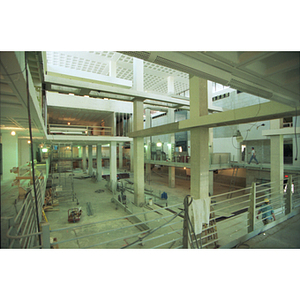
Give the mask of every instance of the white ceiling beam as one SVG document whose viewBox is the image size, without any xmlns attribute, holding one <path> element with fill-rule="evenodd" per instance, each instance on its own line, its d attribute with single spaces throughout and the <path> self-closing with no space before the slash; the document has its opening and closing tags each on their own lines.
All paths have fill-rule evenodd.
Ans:
<svg viewBox="0 0 300 300">
<path fill-rule="evenodd" d="M 209 127 L 207 128 L 226 126 L 230 125 L 247 123 L 261 121 L 276 119 L 284 117 L 296 115 L 296 110 L 289 106 L 279 103 L 268 102 L 266 103 L 260 104 L 228 111 L 206 115 L 197 118 L 189 119 L 177 122 L 142 130 L 136 131 L 129 134 L 130 137 L 147 137 L 162 134 L 173 133 L 183 131 L 187 131 L 193 128 L 202 127 Z M 300 110 L 300 105 L 297 109 Z"/>
<path fill-rule="evenodd" d="M 106 85 L 78 80 L 66 78 L 62 78 L 54 76 L 49 75 L 45 75 L 45 82 L 49 84 L 53 84 L 72 87 L 81 88 L 87 88 L 91 90 L 111 93 L 112 94 L 117 94 L 132 97 L 136 99 L 146 99 L 155 100 L 168 103 L 179 105 L 189 105 L 189 101 L 163 95 L 159 95 L 154 93 L 150 93 L 138 91 L 132 89 L 128 89 L 117 87 L 113 87 Z"/>
<path fill-rule="evenodd" d="M 64 77 L 71 78 L 77 77 L 81 79 L 97 82 L 99 82 L 113 86 L 121 86 L 127 88 L 131 88 L 132 86 L 132 82 L 128 80 L 103 75 L 94 73 L 66 68 L 58 66 L 48 65 L 48 70 L 47 74 L 50 75 L 55 75 L 60 77 Z"/>
<path fill-rule="evenodd" d="M 133 113 L 133 107 L 131 102 L 122 101 L 114 100 L 107 100 L 97 99 L 79 96 L 73 95 L 62 94 L 50 92 L 46 92 L 47 101 L 47 105 L 51 107 L 60 107 L 81 110 L 90 110 L 112 112 L 117 111 L 123 113 Z"/>
</svg>

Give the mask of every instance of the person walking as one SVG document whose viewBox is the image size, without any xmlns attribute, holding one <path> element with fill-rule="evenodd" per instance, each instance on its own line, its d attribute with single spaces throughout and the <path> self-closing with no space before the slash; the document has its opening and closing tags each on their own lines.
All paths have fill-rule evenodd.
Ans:
<svg viewBox="0 0 300 300">
<path fill-rule="evenodd" d="M 272 216 L 274 218 L 274 222 L 276 220 L 273 208 L 272 207 L 270 204 L 270 200 L 267 198 L 265 198 L 264 201 L 263 205 L 261 207 L 258 212 L 258 214 L 263 213 L 262 216 L 262 220 L 264 224 L 265 225 L 269 224 L 272 220 Z M 258 220 L 258 215 L 257 218 Z"/>
<path fill-rule="evenodd" d="M 250 161 L 247 163 L 250 164 L 253 159 L 255 160 L 258 165 L 259 163 L 256 158 L 256 153 L 254 149 L 254 147 L 252 147 L 251 156 Z"/>
</svg>

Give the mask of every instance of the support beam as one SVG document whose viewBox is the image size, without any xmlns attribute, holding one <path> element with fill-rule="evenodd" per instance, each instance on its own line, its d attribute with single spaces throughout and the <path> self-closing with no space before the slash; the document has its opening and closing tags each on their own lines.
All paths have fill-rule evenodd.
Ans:
<svg viewBox="0 0 300 300">
<path fill-rule="evenodd" d="M 191 194 L 194 199 L 206 198 L 209 194 L 209 128 L 197 127 L 199 128 L 192 128 L 191 131 Z M 199 116 L 206 116 L 208 113 L 207 84 L 207 80 L 203 79 L 194 76 L 190 78 L 190 88 L 191 110 L 190 114 L 191 120 L 199 118 Z"/>
<path fill-rule="evenodd" d="M 282 185 L 283 185 L 284 173 L 284 159 L 283 148 L 284 150 L 283 143 L 283 135 L 279 135 L 275 136 L 271 136 L 270 141 L 271 139 L 271 160 L 270 158 L 271 166 L 271 188 L 273 197 L 278 196 L 279 193 L 283 193 L 283 189 Z M 280 128 L 280 120 L 271 120 L 270 125 L 271 129 L 273 129 Z M 281 181 L 282 184 L 280 184 Z"/>
<path fill-rule="evenodd" d="M 99 144 L 97 146 L 97 180 L 99 183 L 102 179 L 102 146 L 103 145 Z"/>
<path fill-rule="evenodd" d="M 133 138 L 134 167 L 133 165 L 134 173 L 134 201 L 135 205 L 139 206 L 144 204 L 144 137 Z M 143 129 L 143 101 L 134 100 L 134 130 Z"/>
<path fill-rule="evenodd" d="M 123 167 L 123 143 L 119 143 L 119 169 L 122 169 Z"/>
<path fill-rule="evenodd" d="M 168 167 L 169 183 L 169 187 L 171 188 L 175 188 L 175 167 Z"/>
<path fill-rule="evenodd" d="M 115 194 L 117 185 L 117 164 L 116 147 L 116 142 L 111 142 L 110 147 L 110 183 L 113 194 Z"/>
<path fill-rule="evenodd" d="M 93 172 L 93 164 L 92 149 L 92 145 L 88 145 L 88 175 L 92 176 Z"/>
<path fill-rule="evenodd" d="M 86 146 L 82 146 L 82 167 L 84 174 L 86 171 L 87 164 L 86 157 Z"/>
<path fill-rule="evenodd" d="M 174 123 L 154 127 L 150 129 L 141 130 L 135 131 L 129 134 L 129 137 L 143 137 L 159 135 L 163 132 L 167 134 L 172 133 L 190 130 L 190 129 L 200 127 L 218 127 L 237 124 L 269 120 L 296 115 L 296 110 L 292 107 L 272 101 L 265 103 L 223 112 L 216 113 L 208 115 L 200 116 L 196 118 L 192 118 Z M 298 106 L 298 111 L 300 111 L 300 106 Z"/>
</svg>

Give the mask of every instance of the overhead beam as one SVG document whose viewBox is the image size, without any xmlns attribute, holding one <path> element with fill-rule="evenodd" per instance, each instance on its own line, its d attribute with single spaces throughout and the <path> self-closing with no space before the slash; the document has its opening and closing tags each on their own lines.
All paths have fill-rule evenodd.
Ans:
<svg viewBox="0 0 300 300">
<path fill-rule="evenodd" d="M 290 116 L 296 115 L 296 111 L 293 107 L 272 101 L 265 103 L 237 109 L 218 113 L 215 113 L 197 118 L 185 120 L 179 122 L 179 129 L 184 129 L 188 130 L 195 127 L 217 127 L 238 124 L 268 120 L 280 118 Z"/>
<path fill-rule="evenodd" d="M 237 124 L 269 120 L 290 116 L 295 116 L 296 112 L 295 108 L 279 103 L 271 101 L 266 103 L 251 106 L 223 112 L 215 113 L 192 119 L 189 119 L 173 123 L 133 132 L 128 135 L 131 137 L 145 137 L 178 132 L 185 131 L 198 127 L 218 127 Z M 300 110 L 300 105 L 297 109 Z"/>
<path fill-rule="evenodd" d="M 131 89 L 127 89 L 119 87 L 113 87 L 106 85 L 88 82 L 86 82 L 79 80 L 58 77 L 50 75 L 45 75 L 45 82 L 48 84 L 54 84 L 64 86 L 79 88 L 84 88 L 96 91 L 107 92 L 112 94 L 130 96 L 128 97 L 133 97 L 136 99 L 141 99 L 145 100 L 146 99 L 155 100 L 167 103 L 176 104 L 186 106 L 184 105 L 189 105 L 189 101 L 176 98 L 168 96 L 160 95 L 153 93 L 139 91 Z"/>
<path fill-rule="evenodd" d="M 262 78 L 259 78 L 243 70 L 225 63 L 218 59 L 209 57 L 203 52 L 199 52 L 185 51 L 181 52 L 171 51 L 160 51 L 156 52 L 134 51 L 121 51 L 121 53 L 132 56 L 141 58 L 148 61 L 184 72 L 215 82 L 261 97 L 283 103 L 287 103 L 294 107 L 299 105 L 299 95 L 272 83 Z"/>
</svg>

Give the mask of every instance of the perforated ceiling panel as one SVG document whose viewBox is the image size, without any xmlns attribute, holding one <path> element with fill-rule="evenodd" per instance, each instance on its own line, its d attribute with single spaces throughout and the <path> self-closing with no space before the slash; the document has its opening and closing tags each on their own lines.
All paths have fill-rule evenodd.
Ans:
<svg viewBox="0 0 300 300">
<path fill-rule="evenodd" d="M 77 70 L 85 72 L 99 74 L 109 76 L 109 66 L 111 61 L 116 63 L 116 77 L 118 78 L 133 81 L 133 57 L 125 55 L 120 53 L 108 51 L 92 51 L 80 52 L 72 51 L 70 52 L 46 52 L 48 65 L 58 66 L 63 68 Z M 146 61 L 144 63 L 144 90 L 146 91 L 158 93 L 167 93 L 167 80 L 168 76 L 173 76 L 174 78 L 175 95 L 176 94 L 188 89 L 188 74 Z"/>
</svg>

